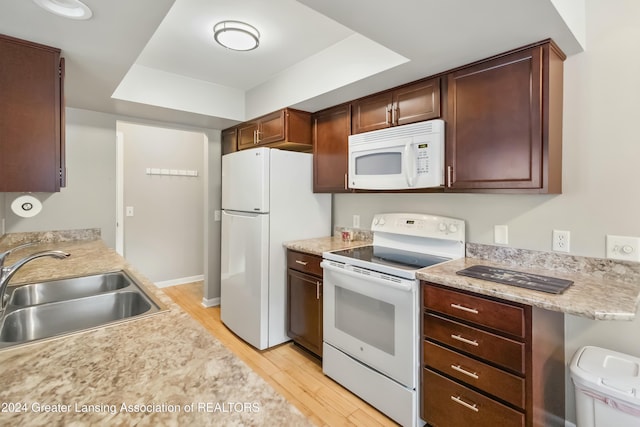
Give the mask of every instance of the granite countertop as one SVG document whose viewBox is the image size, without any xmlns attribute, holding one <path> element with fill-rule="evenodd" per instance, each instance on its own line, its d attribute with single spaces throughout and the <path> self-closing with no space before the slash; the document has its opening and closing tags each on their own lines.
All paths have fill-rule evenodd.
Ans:
<svg viewBox="0 0 640 427">
<path fill-rule="evenodd" d="M 369 245 L 373 242 L 369 239 L 359 240 L 343 241 L 339 236 L 331 236 L 329 237 L 325 237 L 293 241 L 286 242 L 283 244 L 286 248 L 314 255 L 321 256 L 323 252 L 340 250 Z"/>
<path fill-rule="evenodd" d="M 465 258 L 447 262 L 420 270 L 416 274 L 418 279 L 455 288 L 495 297 L 510 301 L 522 303 L 545 309 L 598 320 L 634 320 L 640 300 L 640 283 L 628 283 L 595 277 L 589 274 L 577 272 L 565 272 L 536 268 L 518 266 L 473 258 Z M 575 283 L 559 295 L 532 290 L 459 275 L 455 272 L 478 264 L 571 280 Z"/>
<path fill-rule="evenodd" d="M 6 266 L 26 255 L 40 250 L 57 249 L 72 253 L 68 259 L 41 258 L 24 266 L 12 280 L 12 284 L 105 272 L 123 269 L 131 274 L 164 311 L 158 313 L 90 330 L 1 350 L 2 379 L 0 425 L 73 425 L 77 426 L 114 425 L 283 425 L 291 426 L 311 425 L 304 416 L 154 285 L 99 239 L 78 241 L 52 241 L 27 248 L 9 256 Z M 0 242 L 0 251 L 16 245 L 20 241 L 8 241 L 5 236 Z"/>
<path fill-rule="evenodd" d="M 545 309 L 598 320 L 634 320 L 640 304 L 640 263 L 635 263 L 577 256 L 504 247 L 467 243 L 466 250 L 466 258 L 447 262 L 419 270 L 416 275 L 419 279 L 442 285 L 525 304 Z M 570 280 L 574 282 L 567 290 L 558 295 L 457 275 L 457 271 L 479 264 Z M 286 248 L 321 256 L 324 251 L 333 251 L 371 244 L 371 240 L 344 242 L 338 237 L 326 237 L 285 243 Z"/>
</svg>

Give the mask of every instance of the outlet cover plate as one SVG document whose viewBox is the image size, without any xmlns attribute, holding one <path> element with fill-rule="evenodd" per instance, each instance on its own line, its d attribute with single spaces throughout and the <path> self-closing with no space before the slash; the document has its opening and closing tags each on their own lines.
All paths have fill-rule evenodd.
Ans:
<svg viewBox="0 0 640 427">
<path fill-rule="evenodd" d="M 610 259 L 615 259 L 619 260 L 640 262 L 640 238 L 636 237 L 612 235 L 606 235 L 606 257 Z"/>
<path fill-rule="evenodd" d="M 570 232 L 563 230 L 553 230 L 552 241 L 552 250 L 558 252 L 570 252 Z"/>
</svg>

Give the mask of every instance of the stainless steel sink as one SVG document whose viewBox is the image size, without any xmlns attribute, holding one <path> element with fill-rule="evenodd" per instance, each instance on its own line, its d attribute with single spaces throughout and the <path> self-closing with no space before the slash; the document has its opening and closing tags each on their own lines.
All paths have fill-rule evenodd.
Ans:
<svg viewBox="0 0 640 427">
<path fill-rule="evenodd" d="M 17 286 L 8 290 L 8 302 L 0 326 L 0 349 L 24 343 L 102 326 L 160 311 L 159 307 L 125 271 L 116 272 Z"/>
<path fill-rule="evenodd" d="M 15 288 L 8 298 L 8 304 L 15 306 L 27 306 L 66 300 L 88 296 L 121 289 L 131 285 L 132 282 L 128 275 L 117 272 L 64 279 L 57 280 L 24 285 Z"/>
</svg>

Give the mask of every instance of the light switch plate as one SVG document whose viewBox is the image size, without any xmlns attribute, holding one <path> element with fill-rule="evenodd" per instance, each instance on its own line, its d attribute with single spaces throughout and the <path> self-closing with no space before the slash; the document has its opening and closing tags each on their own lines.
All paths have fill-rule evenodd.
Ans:
<svg viewBox="0 0 640 427">
<path fill-rule="evenodd" d="M 610 259 L 615 259 L 619 260 L 640 262 L 640 238 L 636 237 L 611 235 L 606 235 L 606 257 Z"/>
<path fill-rule="evenodd" d="M 508 244 L 508 226 L 506 225 L 495 225 L 494 228 L 494 243 L 499 244 L 504 244 L 504 245 Z"/>
</svg>

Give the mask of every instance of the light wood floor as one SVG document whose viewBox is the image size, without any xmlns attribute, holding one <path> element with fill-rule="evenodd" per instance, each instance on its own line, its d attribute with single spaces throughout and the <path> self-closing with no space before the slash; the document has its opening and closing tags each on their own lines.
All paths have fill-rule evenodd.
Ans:
<svg viewBox="0 0 640 427">
<path fill-rule="evenodd" d="M 300 347 L 291 343 L 286 343 L 270 349 L 259 351 L 247 344 L 227 329 L 220 321 L 220 307 L 204 308 L 201 303 L 203 297 L 202 282 L 193 283 L 163 288 L 162 290 L 195 319 L 282 395 L 318 426 L 397 426 L 394 422 L 329 378 L 323 375 L 320 360 Z"/>
</svg>

